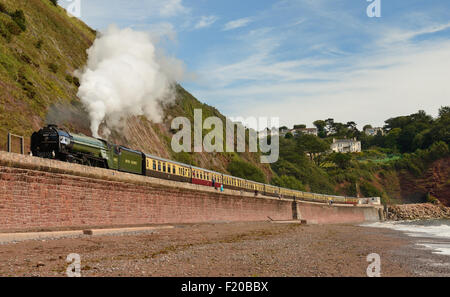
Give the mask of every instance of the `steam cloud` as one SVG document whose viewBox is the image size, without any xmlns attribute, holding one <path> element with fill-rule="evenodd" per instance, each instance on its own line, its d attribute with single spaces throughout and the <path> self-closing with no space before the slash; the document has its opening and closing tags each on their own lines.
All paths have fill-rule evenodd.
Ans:
<svg viewBox="0 0 450 297">
<path fill-rule="evenodd" d="M 76 74 L 80 80 L 78 95 L 88 112 L 91 120 L 91 129 L 94 137 L 99 137 L 99 127 L 103 122 L 106 126 L 103 134 L 107 137 L 111 129 L 123 129 L 126 117 L 144 115 L 150 120 L 160 122 L 163 116 L 162 105 L 172 102 L 175 98 L 174 89 L 175 82 L 181 80 L 183 75 L 183 65 L 178 59 L 166 57 L 155 45 L 156 40 L 147 33 L 134 31 L 130 29 L 120 29 L 115 26 L 111 26 L 97 38 L 91 48 L 87 51 L 88 55 L 87 66 Z"/>
</svg>

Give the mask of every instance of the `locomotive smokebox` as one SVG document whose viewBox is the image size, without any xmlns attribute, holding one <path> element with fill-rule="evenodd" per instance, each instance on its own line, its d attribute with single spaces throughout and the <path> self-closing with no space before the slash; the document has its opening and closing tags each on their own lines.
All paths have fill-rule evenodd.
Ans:
<svg viewBox="0 0 450 297">
<path fill-rule="evenodd" d="M 54 158 L 61 152 L 62 146 L 60 145 L 65 145 L 69 144 L 70 140 L 70 135 L 66 132 L 58 129 L 57 125 L 51 124 L 43 128 L 38 131 L 33 133 L 31 137 L 31 149 L 33 156 L 45 158 Z"/>
</svg>

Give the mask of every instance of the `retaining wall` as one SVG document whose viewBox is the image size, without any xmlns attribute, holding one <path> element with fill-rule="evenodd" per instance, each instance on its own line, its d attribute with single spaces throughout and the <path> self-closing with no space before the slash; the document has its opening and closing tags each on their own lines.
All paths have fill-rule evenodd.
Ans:
<svg viewBox="0 0 450 297">
<path fill-rule="evenodd" d="M 262 196 L 256 197 L 252 194 L 238 191 L 226 190 L 222 193 L 211 188 L 201 186 L 158 179 L 50 160 L 15 154 L 0 152 L 0 230 L 23 230 L 41 228 L 58 228 L 92 226 L 111 226 L 229 221 L 261 221 L 270 218 L 274 220 L 290 220 L 294 218 L 305 219 L 310 223 L 357 223 L 378 220 L 378 208 L 371 206 L 329 206 L 321 204 L 301 202 Z"/>
</svg>

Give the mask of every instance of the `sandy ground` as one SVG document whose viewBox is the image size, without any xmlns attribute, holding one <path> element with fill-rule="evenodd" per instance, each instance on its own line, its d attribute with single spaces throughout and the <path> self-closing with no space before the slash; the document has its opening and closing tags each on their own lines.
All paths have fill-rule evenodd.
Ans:
<svg viewBox="0 0 450 297">
<path fill-rule="evenodd" d="M 267 222 L 257 223 L 220 223 L 214 224 L 180 225 L 172 229 L 158 230 L 152 233 L 133 235 L 95 236 L 86 236 L 54 240 L 38 240 L 0 245 L 0 276 L 65 276 L 67 267 L 66 258 L 70 253 L 78 253 L 81 257 L 82 276 L 240 276 L 245 277 L 262 276 L 366 276 L 367 263 L 366 256 L 372 253 L 378 253 L 381 258 L 381 276 L 450 276 L 450 256 L 435 255 L 428 250 L 415 247 L 415 241 L 396 231 L 348 225 L 310 225 L 274 224 Z"/>
</svg>

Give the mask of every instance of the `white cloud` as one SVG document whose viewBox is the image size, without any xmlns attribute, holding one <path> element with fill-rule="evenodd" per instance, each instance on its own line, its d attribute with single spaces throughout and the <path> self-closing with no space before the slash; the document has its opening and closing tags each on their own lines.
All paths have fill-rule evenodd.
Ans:
<svg viewBox="0 0 450 297">
<path fill-rule="evenodd" d="M 446 30 L 450 28 L 450 22 L 445 24 L 436 24 L 415 30 L 402 30 L 398 29 L 386 30 L 383 38 L 379 40 L 379 45 L 389 46 L 393 43 L 401 42 L 405 42 L 419 36 L 436 33 Z"/>
<path fill-rule="evenodd" d="M 234 20 L 227 23 L 225 25 L 223 29 L 223 31 L 233 30 L 242 27 L 246 26 L 253 20 L 250 18 L 242 18 L 240 19 Z"/>
<path fill-rule="evenodd" d="M 174 16 L 180 13 L 184 13 L 188 11 L 188 9 L 182 5 L 182 0 L 166 0 L 162 1 L 158 0 L 160 1 L 156 1 L 160 7 L 160 14 L 163 16 L 168 16 L 166 17 Z"/>
<path fill-rule="evenodd" d="M 210 26 L 218 20 L 219 19 L 215 16 L 202 16 L 195 26 L 194 27 L 195 29 L 199 29 L 208 27 Z"/>
<path fill-rule="evenodd" d="M 301 123 L 311 125 L 314 120 L 332 117 L 343 122 L 353 120 L 361 126 L 367 124 L 383 125 L 383 121 L 390 117 L 413 113 L 422 108 L 435 116 L 439 107 L 449 104 L 450 88 L 448 81 L 448 69 L 450 69 L 450 40 L 423 41 L 419 43 L 400 42 L 390 47 L 380 47 L 368 52 L 363 52 L 350 55 L 331 56 L 327 58 L 317 59 L 311 57 L 280 61 L 276 55 L 278 50 L 276 37 L 267 37 L 256 40 L 249 40 L 248 44 L 254 52 L 246 58 L 235 63 L 213 67 L 205 66 L 203 78 L 206 86 L 193 92 L 199 97 L 209 99 L 209 104 L 215 105 L 229 116 L 279 116 L 282 125 L 291 125 Z M 416 32 L 430 32 L 435 30 L 424 29 Z M 206 87 L 214 84 L 214 89 Z"/>
</svg>

